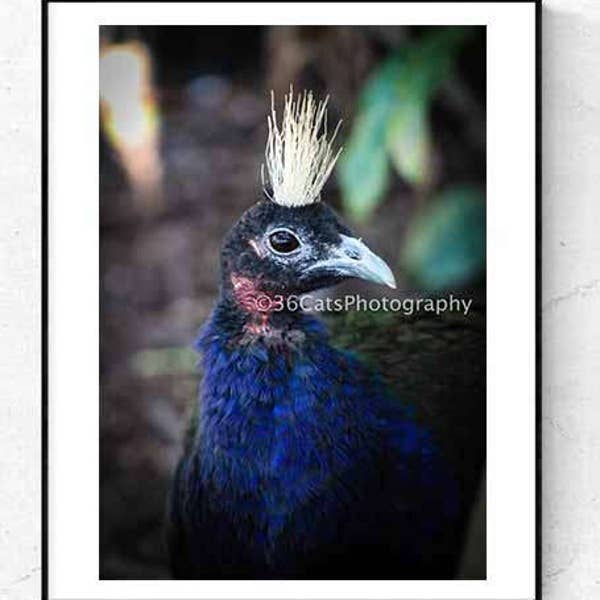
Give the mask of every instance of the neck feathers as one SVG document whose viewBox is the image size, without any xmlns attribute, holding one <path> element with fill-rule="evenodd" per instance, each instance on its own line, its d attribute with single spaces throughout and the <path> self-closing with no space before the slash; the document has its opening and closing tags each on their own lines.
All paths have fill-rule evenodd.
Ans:
<svg viewBox="0 0 600 600">
<path fill-rule="evenodd" d="M 244 304 L 253 304 L 249 298 L 252 294 L 252 288 L 248 289 L 238 288 L 238 293 L 245 297 L 241 301 L 228 291 L 223 293 L 209 320 L 201 330 L 195 346 L 198 351 L 209 352 L 214 344 L 230 349 L 247 348 L 253 351 L 260 347 L 280 351 L 298 352 L 313 343 L 328 343 L 329 338 L 326 326 L 318 319 L 300 311 L 274 310 L 248 310 Z"/>
</svg>

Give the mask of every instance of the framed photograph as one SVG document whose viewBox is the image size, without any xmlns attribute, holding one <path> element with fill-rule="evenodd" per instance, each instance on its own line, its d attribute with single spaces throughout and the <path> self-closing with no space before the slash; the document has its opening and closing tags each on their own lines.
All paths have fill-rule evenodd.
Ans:
<svg viewBox="0 0 600 600">
<path fill-rule="evenodd" d="M 44 2 L 44 270 L 45 302 L 43 540 L 43 597 L 47 600 L 324 599 L 539 600 L 539 264 L 539 2 L 254 3 Z"/>
</svg>

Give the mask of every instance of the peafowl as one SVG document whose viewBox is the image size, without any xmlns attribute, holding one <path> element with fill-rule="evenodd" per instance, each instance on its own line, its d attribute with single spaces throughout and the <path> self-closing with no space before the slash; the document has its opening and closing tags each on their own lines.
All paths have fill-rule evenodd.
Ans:
<svg viewBox="0 0 600 600">
<path fill-rule="evenodd" d="M 222 247 L 220 296 L 196 343 L 203 376 L 183 455 L 177 466 L 170 492 L 167 519 L 168 546 L 173 577 L 181 579 L 443 579 L 455 576 L 467 507 L 478 465 L 465 476 L 456 465 L 470 461 L 461 456 L 451 457 L 458 445 L 438 442 L 436 435 L 454 422 L 459 430 L 470 418 L 444 416 L 445 407 L 458 404 L 457 396 L 444 403 L 439 398 L 456 392 L 440 388 L 428 395 L 435 400 L 421 412 L 418 383 L 406 368 L 407 383 L 391 382 L 354 351 L 332 342 L 327 327 L 319 318 L 291 308 L 287 300 L 355 277 L 395 288 L 395 280 L 389 266 L 343 224 L 333 210 L 320 201 L 320 193 L 339 155 L 326 128 L 326 101 L 317 103 L 310 92 L 294 98 L 291 92 L 286 98 L 281 126 L 272 108 L 266 152 L 265 197 L 247 210 L 227 236 Z M 422 328 L 423 340 L 438 339 L 443 347 L 454 347 L 433 325 Z M 369 320 L 385 316 L 365 316 L 353 332 L 369 330 Z M 348 346 L 357 348 L 361 342 L 346 330 Z M 458 344 L 459 352 L 447 354 L 460 362 L 464 347 Z M 400 362 L 411 367 L 411 348 Z M 476 332 L 470 348 L 481 349 Z M 478 431 L 464 431 L 464 436 L 478 438 Z M 429 366 L 433 372 L 440 366 L 434 361 Z M 395 397 L 400 387 L 404 397 Z M 456 368 L 450 361 L 447 372 Z"/>
</svg>

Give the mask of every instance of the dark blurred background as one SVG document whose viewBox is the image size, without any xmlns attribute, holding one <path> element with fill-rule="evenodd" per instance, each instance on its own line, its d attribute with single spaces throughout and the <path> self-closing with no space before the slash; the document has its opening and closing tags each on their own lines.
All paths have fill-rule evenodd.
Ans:
<svg viewBox="0 0 600 600">
<path fill-rule="evenodd" d="M 271 89 L 280 104 L 291 83 L 296 91 L 311 89 L 320 97 L 330 94 L 330 124 L 343 117 L 340 139 L 345 151 L 323 195 L 393 268 L 400 286 L 395 295 L 412 297 L 457 292 L 485 309 L 485 28 L 481 27 L 101 27 L 100 78 L 101 376 L 100 439 L 100 578 L 154 579 L 168 577 L 161 530 L 168 481 L 179 452 L 188 408 L 195 398 L 198 377 L 191 345 L 198 327 L 208 315 L 217 293 L 220 242 L 241 213 L 261 196 L 260 171 L 266 138 Z M 485 515 L 483 495 L 474 500 L 473 519 L 464 549 L 463 577 L 474 577 L 485 569 L 485 553 L 480 553 Z M 380 295 L 381 290 L 353 282 L 341 290 Z M 485 424 L 483 407 L 479 421 L 483 440 Z M 483 470 L 484 448 L 476 468 Z"/>
</svg>

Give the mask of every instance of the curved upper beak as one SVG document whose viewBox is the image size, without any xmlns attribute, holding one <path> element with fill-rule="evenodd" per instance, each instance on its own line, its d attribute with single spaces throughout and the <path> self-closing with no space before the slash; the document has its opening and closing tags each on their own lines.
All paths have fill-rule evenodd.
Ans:
<svg viewBox="0 0 600 600">
<path fill-rule="evenodd" d="M 374 253 L 359 239 L 340 234 L 340 245 L 332 247 L 329 256 L 310 266 L 309 272 L 317 269 L 328 272 L 334 275 L 357 278 L 388 286 L 392 288 L 396 288 L 395 278 L 389 266 L 384 260 Z"/>
</svg>

